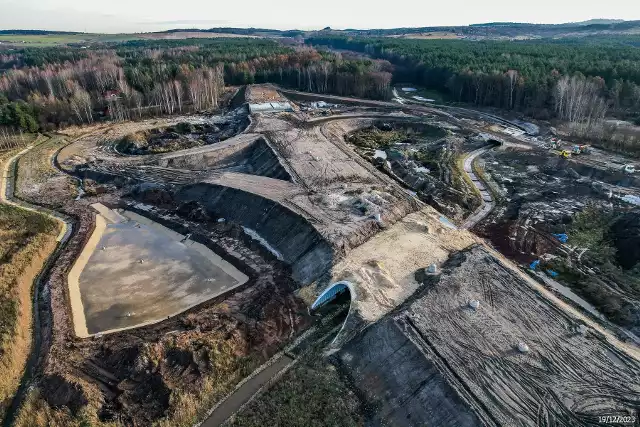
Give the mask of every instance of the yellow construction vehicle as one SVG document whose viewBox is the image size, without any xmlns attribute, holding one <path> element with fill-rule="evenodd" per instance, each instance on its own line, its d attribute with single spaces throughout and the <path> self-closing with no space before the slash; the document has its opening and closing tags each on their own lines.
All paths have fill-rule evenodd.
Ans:
<svg viewBox="0 0 640 427">
<path fill-rule="evenodd" d="M 563 158 L 567 158 L 571 157 L 571 152 L 567 150 L 562 150 L 560 153 L 560 154 Z"/>
</svg>

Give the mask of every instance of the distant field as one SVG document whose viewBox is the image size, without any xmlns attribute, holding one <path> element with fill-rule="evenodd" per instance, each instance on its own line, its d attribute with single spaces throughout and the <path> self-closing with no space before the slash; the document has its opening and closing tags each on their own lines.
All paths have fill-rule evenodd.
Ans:
<svg viewBox="0 0 640 427">
<path fill-rule="evenodd" d="M 90 44 L 95 43 L 118 42 L 131 40 L 150 39 L 176 39 L 199 38 L 224 38 L 228 37 L 237 38 L 257 38 L 257 36 L 219 33 L 213 33 L 198 31 L 192 32 L 173 32 L 151 33 L 129 34 L 60 34 L 34 35 L 10 34 L 0 34 L 0 43 L 9 45 L 28 46 L 51 46 L 75 43 L 85 43 Z"/>
<path fill-rule="evenodd" d="M 416 33 L 388 36 L 394 38 L 419 39 L 456 39 L 460 38 L 456 33 L 450 32 L 430 32 L 426 33 Z"/>
<path fill-rule="evenodd" d="M 172 32 L 154 33 L 150 33 L 135 35 L 130 35 L 143 39 L 176 39 L 199 38 L 259 38 L 259 36 L 224 33 L 215 33 L 199 31 L 192 32 Z"/>
</svg>

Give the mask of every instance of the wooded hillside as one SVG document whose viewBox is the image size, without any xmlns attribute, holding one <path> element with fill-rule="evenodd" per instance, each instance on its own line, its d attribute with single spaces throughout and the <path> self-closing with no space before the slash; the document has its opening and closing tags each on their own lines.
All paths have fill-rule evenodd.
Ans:
<svg viewBox="0 0 640 427">
<path fill-rule="evenodd" d="M 131 41 L 100 48 L 35 48 L 7 51 L 0 54 L 0 70 L 5 70 L 0 76 L 0 126 L 33 132 L 39 128 L 47 130 L 71 124 L 89 123 L 99 119 L 123 120 L 151 115 L 180 113 L 217 108 L 224 86 L 269 82 L 308 91 L 384 99 L 389 96 L 392 66 L 385 60 L 344 59 L 338 54 L 319 52 L 312 48 L 289 48 L 270 39 L 202 39 Z"/>
</svg>

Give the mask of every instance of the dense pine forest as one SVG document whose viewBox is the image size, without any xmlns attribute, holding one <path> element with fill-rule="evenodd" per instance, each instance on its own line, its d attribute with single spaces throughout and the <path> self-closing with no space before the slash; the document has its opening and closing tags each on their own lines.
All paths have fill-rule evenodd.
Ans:
<svg viewBox="0 0 640 427">
<path fill-rule="evenodd" d="M 451 100 L 479 105 L 521 110 L 531 115 L 546 119 L 554 116 L 572 121 L 579 121 L 602 116 L 608 110 L 634 118 L 640 108 L 640 49 L 630 44 L 635 38 L 618 38 L 597 43 L 592 40 L 536 41 L 499 41 L 421 40 L 378 38 L 314 37 L 306 41 L 311 44 L 366 53 L 372 57 L 389 60 L 395 67 L 394 80 L 419 85 L 448 94 Z"/>
</svg>

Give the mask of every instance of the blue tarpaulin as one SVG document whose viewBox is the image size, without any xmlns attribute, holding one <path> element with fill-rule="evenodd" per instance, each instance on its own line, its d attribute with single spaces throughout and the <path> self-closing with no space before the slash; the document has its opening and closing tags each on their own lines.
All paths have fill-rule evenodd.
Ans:
<svg viewBox="0 0 640 427">
<path fill-rule="evenodd" d="M 558 276 L 559 274 L 559 273 L 552 270 L 546 270 L 547 274 L 554 278 Z"/>
<path fill-rule="evenodd" d="M 540 264 L 540 260 L 537 260 L 533 262 L 530 265 L 530 269 L 532 270 L 536 270 L 536 269 L 539 265 Z"/>
<path fill-rule="evenodd" d="M 563 233 L 561 234 L 553 234 L 553 236 L 557 238 L 560 242 L 565 243 L 568 241 L 568 235 Z"/>
</svg>

